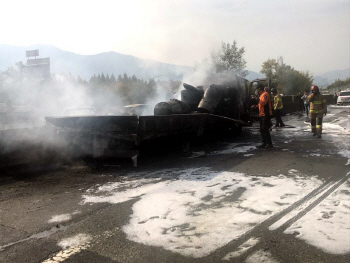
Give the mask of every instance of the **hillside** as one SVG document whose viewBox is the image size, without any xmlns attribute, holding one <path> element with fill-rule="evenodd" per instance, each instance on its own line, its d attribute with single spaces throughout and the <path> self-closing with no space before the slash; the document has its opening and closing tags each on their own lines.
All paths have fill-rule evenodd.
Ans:
<svg viewBox="0 0 350 263">
<path fill-rule="evenodd" d="M 345 80 L 346 78 L 350 78 L 350 68 L 346 68 L 348 69 L 340 70 L 336 70 L 328 72 L 325 73 L 314 77 L 314 82 L 315 84 L 320 86 L 325 87 L 332 84 L 335 80 L 339 79 L 341 80 Z"/>
<path fill-rule="evenodd" d="M 0 45 L 0 70 L 4 70 L 20 61 L 26 62 L 25 50 L 39 49 L 39 53 L 40 57 L 50 57 L 52 73 L 60 74 L 64 73 L 82 77 L 84 79 L 89 80 L 91 76 L 103 73 L 117 76 L 125 73 L 130 76 L 134 75 L 139 78 L 149 79 L 158 76 L 162 76 L 167 79 L 180 80 L 184 74 L 191 73 L 193 69 L 191 67 L 168 64 L 150 60 L 145 60 L 129 55 L 125 55 L 115 52 L 107 52 L 94 55 L 81 55 L 66 51 L 61 50 L 55 47 L 46 45 L 36 45 L 28 47 L 16 47 L 5 45 Z"/>
<path fill-rule="evenodd" d="M 9 67 L 13 66 L 20 61 L 26 62 L 25 51 L 28 50 L 39 49 L 39 53 L 40 57 L 50 57 L 51 65 L 51 72 L 58 74 L 71 74 L 74 76 L 79 76 L 84 79 L 89 80 L 91 76 L 103 73 L 109 75 L 114 74 L 116 77 L 125 73 L 130 76 L 134 75 L 139 78 L 148 79 L 158 76 L 162 76 L 162 78 L 176 80 L 182 80 L 184 75 L 189 74 L 193 71 L 192 67 L 170 64 L 149 60 L 144 60 L 133 56 L 121 54 L 116 52 L 107 52 L 94 55 L 83 55 L 61 50 L 53 46 L 45 45 L 36 45 L 28 47 L 18 47 L 6 45 L 0 45 L 0 70 L 5 70 Z M 249 80 L 264 77 L 264 75 L 250 70 L 247 79 Z"/>
<path fill-rule="evenodd" d="M 97 75 L 102 73 L 111 75 L 112 73 L 116 77 L 125 73 L 130 76 L 134 75 L 138 78 L 148 79 L 160 76 L 164 79 L 182 80 L 183 76 L 194 72 L 192 67 L 164 63 L 151 60 L 145 60 L 130 55 L 126 55 L 115 52 L 106 52 L 93 55 L 82 55 L 62 50 L 50 45 L 35 45 L 28 47 L 19 47 L 7 45 L 0 45 L 0 70 L 5 70 L 9 67 L 13 66 L 20 61 L 26 62 L 25 50 L 39 49 L 39 53 L 40 57 L 50 57 L 51 65 L 51 73 L 62 74 L 71 74 L 74 76 L 79 76 L 87 80 L 95 74 Z M 320 86 L 327 86 L 331 84 L 337 79 L 344 80 L 350 76 L 350 68 L 349 69 L 331 71 L 314 77 L 314 83 Z M 251 80 L 264 77 L 264 75 L 250 70 L 247 79 Z"/>
</svg>

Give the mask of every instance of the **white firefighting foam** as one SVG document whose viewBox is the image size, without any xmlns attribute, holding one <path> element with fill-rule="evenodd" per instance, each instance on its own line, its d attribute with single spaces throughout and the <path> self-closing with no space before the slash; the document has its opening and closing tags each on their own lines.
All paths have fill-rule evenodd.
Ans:
<svg viewBox="0 0 350 263">
<path fill-rule="evenodd" d="M 349 118 L 340 118 L 336 119 L 333 123 L 324 123 L 323 125 L 323 129 L 330 133 L 330 134 L 324 137 L 327 141 L 328 140 L 332 141 L 335 146 L 338 150 L 338 152 L 337 153 L 343 157 L 348 158 L 348 162 L 344 165 L 350 165 L 350 116 L 347 117 Z"/>
<path fill-rule="evenodd" d="M 140 198 L 133 206 L 133 213 L 128 224 L 122 228 L 130 240 L 153 246 L 159 246 L 165 249 L 188 256 L 196 257 L 202 257 L 207 255 L 250 230 L 258 224 L 292 204 L 321 184 L 317 177 L 307 178 L 293 173 L 288 176 L 283 175 L 267 177 L 249 176 L 241 173 L 227 172 L 215 172 L 207 168 L 175 171 L 175 174 L 180 175 L 177 179 L 162 181 L 150 185 L 146 180 L 137 186 L 138 180 L 129 183 L 134 188 L 121 190 L 120 183 L 110 184 L 106 187 L 102 186 L 94 193 L 83 196 L 83 203 L 105 202 L 118 203 L 135 198 Z"/>
<path fill-rule="evenodd" d="M 330 154 L 338 154 L 343 157 L 348 158 L 348 160 L 344 165 L 350 165 L 350 115 L 338 117 L 328 122 L 328 117 L 336 114 L 327 114 L 324 119 L 322 124 L 323 128 L 322 140 L 328 141 L 332 141 L 332 145 L 336 146 L 336 152 L 330 152 Z M 310 137 L 311 133 L 310 123 L 304 123 L 299 120 L 289 119 L 285 122 L 295 127 L 288 129 L 283 129 L 283 133 L 278 133 L 289 140 L 283 142 L 289 144 L 294 140 L 303 140 L 304 136 Z M 329 110 L 335 111 L 339 111 L 340 107 L 336 108 L 333 105 Z M 313 156 L 315 156 L 320 153 L 310 153 L 309 155 L 317 154 Z M 327 157 L 327 155 L 318 155 L 321 157 Z M 340 110 L 344 110 L 343 106 Z"/>
<path fill-rule="evenodd" d="M 54 223 L 65 222 L 71 220 L 72 216 L 69 214 L 60 214 L 62 215 L 58 215 L 52 216 L 52 217 L 49 221 L 48 219 L 48 223 Z"/>
<path fill-rule="evenodd" d="M 244 153 L 249 152 L 256 149 L 257 148 L 253 145 L 243 145 L 239 143 L 231 143 L 223 149 L 221 150 L 210 153 L 209 155 L 225 154 L 240 153 Z"/>
<path fill-rule="evenodd" d="M 270 263 L 279 263 L 279 261 L 275 260 L 272 256 L 270 252 L 262 250 L 260 250 L 258 251 L 246 259 L 245 263 L 265 263 L 263 262 Z"/>
<path fill-rule="evenodd" d="M 349 180 L 341 186 L 311 211 L 288 228 L 284 233 L 289 234 L 298 233 L 297 238 L 304 240 L 309 244 L 317 247 L 329 253 L 336 254 L 345 254 L 350 253 L 350 182 Z"/>
<path fill-rule="evenodd" d="M 77 210 L 75 211 L 71 214 L 66 214 L 56 215 L 52 216 L 50 220 L 48 220 L 48 223 L 58 223 L 70 221 L 72 219 L 72 215 L 76 215 L 81 213 L 81 212 Z"/>
<path fill-rule="evenodd" d="M 77 235 L 67 238 L 64 239 L 59 242 L 58 245 L 64 249 L 70 248 L 73 247 L 77 247 L 83 245 L 84 245 L 92 240 L 92 238 L 90 235 L 86 234 L 77 234 Z"/>
</svg>

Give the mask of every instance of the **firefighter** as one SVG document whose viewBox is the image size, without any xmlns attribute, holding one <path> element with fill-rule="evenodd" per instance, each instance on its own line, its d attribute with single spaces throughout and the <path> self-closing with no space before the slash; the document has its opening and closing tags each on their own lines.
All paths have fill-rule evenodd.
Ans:
<svg viewBox="0 0 350 263">
<path fill-rule="evenodd" d="M 270 132 L 269 130 L 271 126 L 271 122 L 272 110 L 270 95 L 264 89 L 264 85 L 260 84 L 256 88 L 259 95 L 259 100 L 258 105 L 253 105 L 252 108 L 258 108 L 259 110 L 260 127 L 260 131 L 262 138 L 262 144 L 258 145 L 257 148 L 273 148 Z"/>
<path fill-rule="evenodd" d="M 322 130 L 322 124 L 323 114 L 326 115 L 327 111 L 327 107 L 325 98 L 324 97 L 320 92 L 318 86 L 314 85 L 311 88 L 311 93 L 308 97 L 308 101 L 310 102 L 310 114 L 312 135 L 318 137 L 316 138 L 321 138 Z"/>
<path fill-rule="evenodd" d="M 276 122 L 275 127 L 284 127 L 285 125 L 282 120 L 281 115 L 281 111 L 283 107 L 282 99 L 280 95 L 277 93 L 277 89 L 276 88 L 272 88 L 274 89 L 271 89 L 272 94 L 274 97 L 274 101 L 273 99 L 274 104 L 273 109 L 274 107 Z"/>
</svg>

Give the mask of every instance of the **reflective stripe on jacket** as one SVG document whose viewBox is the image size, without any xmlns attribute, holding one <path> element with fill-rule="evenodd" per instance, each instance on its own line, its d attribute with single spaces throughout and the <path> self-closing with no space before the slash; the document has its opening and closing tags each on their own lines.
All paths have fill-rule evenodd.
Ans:
<svg viewBox="0 0 350 263">
<path fill-rule="evenodd" d="M 271 116 L 272 114 L 272 109 L 270 95 L 265 91 L 260 95 L 259 100 L 258 106 L 259 108 L 259 115 L 260 117 L 267 116 Z"/>
<path fill-rule="evenodd" d="M 283 108 L 283 105 L 281 96 L 278 94 L 274 96 L 274 110 L 279 110 Z"/>
<path fill-rule="evenodd" d="M 320 113 L 322 114 L 326 112 L 327 112 L 327 108 L 326 101 L 323 95 L 319 93 L 317 94 L 312 94 L 308 96 L 308 100 L 310 103 L 310 114 L 316 114 Z"/>
</svg>

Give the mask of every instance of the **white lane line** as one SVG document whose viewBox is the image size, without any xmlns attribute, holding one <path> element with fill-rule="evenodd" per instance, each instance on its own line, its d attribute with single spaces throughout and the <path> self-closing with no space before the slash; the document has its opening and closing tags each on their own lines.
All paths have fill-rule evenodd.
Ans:
<svg viewBox="0 0 350 263">
<path fill-rule="evenodd" d="M 82 251 L 88 249 L 90 246 L 89 242 L 85 244 L 71 247 L 67 249 L 63 250 L 60 251 L 53 256 L 48 259 L 45 260 L 41 263 L 55 263 L 62 262 L 66 260 L 73 255 L 74 255 L 81 252 Z"/>
<path fill-rule="evenodd" d="M 99 242 L 100 239 L 107 239 L 114 235 L 114 233 L 120 229 L 117 227 L 113 229 L 105 231 L 101 234 L 92 236 L 85 234 L 79 234 L 72 237 L 66 238 L 62 240 L 57 244 L 63 248 L 63 249 L 59 251 L 52 256 L 41 262 L 44 263 L 57 263 L 62 262 L 66 260 L 70 257 L 83 251 L 88 249 Z"/>
</svg>

